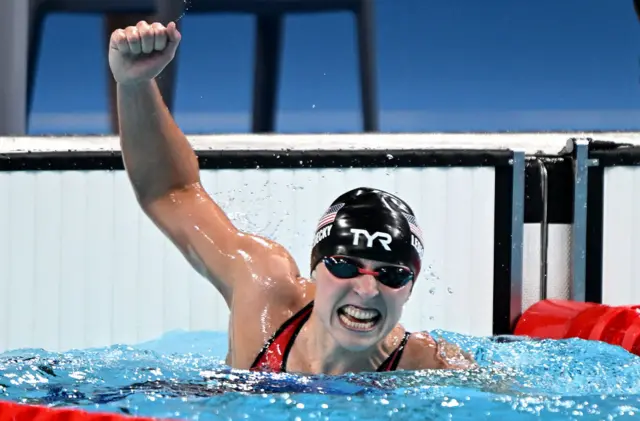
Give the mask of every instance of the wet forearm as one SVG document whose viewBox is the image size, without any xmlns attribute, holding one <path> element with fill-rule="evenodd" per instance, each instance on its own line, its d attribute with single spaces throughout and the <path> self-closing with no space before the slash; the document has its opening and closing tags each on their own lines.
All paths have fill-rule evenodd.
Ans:
<svg viewBox="0 0 640 421">
<path fill-rule="evenodd" d="M 124 162 L 138 200 L 144 204 L 163 196 L 172 191 L 199 182 L 199 176 L 197 159 L 187 139 L 175 123 L 160 94 L 156 82 L 152 81 L 135 85 L 118 85 L 118 108 L 121 146 Z"/>
</svg>

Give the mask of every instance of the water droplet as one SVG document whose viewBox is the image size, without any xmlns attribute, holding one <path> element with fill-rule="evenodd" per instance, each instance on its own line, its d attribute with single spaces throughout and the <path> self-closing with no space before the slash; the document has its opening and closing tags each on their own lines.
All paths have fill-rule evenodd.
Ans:
<svg viewBox="0 0 640 421">
<path fill-rule="evenodd" d="M 436 291 L 436 289 L 437 288 L 433 287 L 429 289 L 429 293 L 432 295 L 434 295 Z"/>
<path fill-rule="evenodd" d="M 387 154 L 386 156 L 388 160 L 391 160 L 395 157 L 391 154 Z"/>
<path fill-rule="evenodd" d="M 191 1 L 189 0 L 183 0 L 183 2 L 185 5 L 183 13 L 175 19 L 175 22 L 177 22 L 183 18 L 191 6 Z"/>
<path fill-rule="evenodd" d="M 453 291 L 451 287 L 448 287 L 447 290 L 448 293 L 451 294 L 453 293 Z"/>
</svg>

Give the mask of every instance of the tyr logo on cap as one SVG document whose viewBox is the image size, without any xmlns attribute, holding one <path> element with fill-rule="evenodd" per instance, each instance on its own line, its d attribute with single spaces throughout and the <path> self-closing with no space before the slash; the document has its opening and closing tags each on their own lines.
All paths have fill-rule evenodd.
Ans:
<svg viewBox="0 0 640 421">
<path fill-rule="evenodd" d="M 351 228 L 350 232 L 354 234 L 353 245 L 355 246 L 359 245 L 359 240 L 361 234 L 365 236 L 367 242 L 365 247 L 371 248 L 373 245 L 373 241 L 377 239 L 385 250 L 391 251 L 390 244 L 392 242 L 392 238 L 390 234 L 383 232 L 375 232 L 372 234 L 366 230 L 362 229 Z"/>
</svg>

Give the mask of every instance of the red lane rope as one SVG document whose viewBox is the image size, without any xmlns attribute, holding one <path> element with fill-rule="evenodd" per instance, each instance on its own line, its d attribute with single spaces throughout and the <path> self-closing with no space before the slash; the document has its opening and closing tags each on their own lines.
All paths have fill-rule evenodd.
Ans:
<svg viewBox="0 0 640 421">
<path fill-rule="evenodd" d="M 136 417 L 117 414 L 105 413 L 89 412 L 77 409 L 70 409 L 50 408 L 43 406 L 24 404 L 4 401 L 0 401 L 0 421 L 158 421 L 158 419 L 152 418 Z"/>
</svg>

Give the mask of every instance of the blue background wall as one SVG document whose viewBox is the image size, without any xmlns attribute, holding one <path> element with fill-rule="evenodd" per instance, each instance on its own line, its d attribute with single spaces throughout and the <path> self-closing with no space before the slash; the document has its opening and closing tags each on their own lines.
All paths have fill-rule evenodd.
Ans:
<svg viewBox="0 0 640 421">
<path fill-rule="evenodd" d="M 398 0 L 376 0 L 378 79 L 382 131 L 459 131 L 586 130 L 640 129 L 640 28 L 631 0 L 539 0 L 532 2 L 509 0 L 474 1 Z M 281 132 L 359 131 L 360 126 L 355 35 L 352 16 L 339 14 L 293 16 L 287 20 L 277 129 Z M 245 15 L 195 15 L 187 12 L 183 23 L 177 92 L 176 119 L 186 132 L 245 132 L 249 130 L 253 49 L 253 19 Z M 101 16 L 55 15 L 47 18 L 37 78 L 34 108 L 30 126 L 30 133 L 108 133 L 106 85 L 108 74 Z"/>
</svg>

